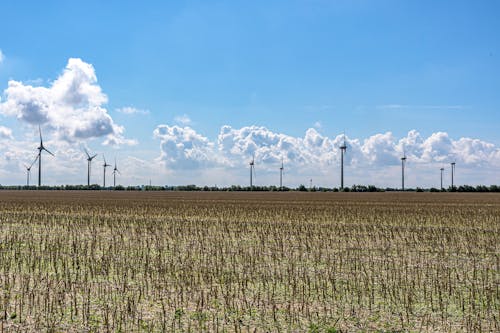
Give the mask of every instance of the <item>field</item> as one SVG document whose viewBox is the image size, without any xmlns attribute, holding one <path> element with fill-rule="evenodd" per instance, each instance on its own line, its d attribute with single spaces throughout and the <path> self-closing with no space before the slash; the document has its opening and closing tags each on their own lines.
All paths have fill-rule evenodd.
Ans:
<svg viewBox="0 0 500 333">
<path fill-rule="evenodd" d="M 0 196 L 0 327 L 3 332 L 32 331 L 165 332 L 356 332 L 361 331 L 500 332 L 500 195 L 445 193 L 240 193 L 13 191 L 1 191 Z"/>
</svg>

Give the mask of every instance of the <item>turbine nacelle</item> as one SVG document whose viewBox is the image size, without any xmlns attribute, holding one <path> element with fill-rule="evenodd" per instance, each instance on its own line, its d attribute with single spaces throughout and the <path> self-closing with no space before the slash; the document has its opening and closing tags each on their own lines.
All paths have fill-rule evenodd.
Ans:
<svg viewBox="0 0 500 333">
<path fill-rule="evenodd" d="M 106 160 L 103 154 L 104 163 L 103 166 L 105 168 L 111 166 L 110 164 L 107 164 Z"/>
<path fill-rule="evenodd" d="M 339 148 L 344 151 L 347 149 L 346 141 L 345 132 L 344 132 L 343 136 L 343 140 L 342 144 Z"/>
<path fill-rule="evenodd" d="M 116 158 L 115 161 L 114 167 L 113 171 L 113 174 L 117 174 L 115 173 L 121 174 L 117 167 Z"/>
<path fill-rule="evenodd" d="M 98 154 L 94 154 L 92 157 L 89 153 L 85 147 L 84 150 L 87 156 L 87 161 L 91 162 L 97 155 Z"/>
</svg>

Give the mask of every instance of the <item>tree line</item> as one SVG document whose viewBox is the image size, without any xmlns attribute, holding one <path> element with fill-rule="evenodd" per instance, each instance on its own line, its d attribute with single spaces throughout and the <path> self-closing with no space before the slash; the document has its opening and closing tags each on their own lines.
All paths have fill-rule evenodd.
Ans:
<svg viewBox="0 0 500 333">
<path fill-rule="evenodd" d="M 0 185 L 0 190 L 96 190 L 127 191 L 236 191 L 279 192 L 295 191 L 302 192 L 390 192 L 401 191 L 401 189 L 395 188 L 382 188 L 371 185 L 352 185 L 351 187 L 339 188 L 317 187 L 307 187 L 301 184 L 297 188 L 272 186 L 246 186 L 234 185 L 226 187 L 209 186 L 185 185 L 171 186 L 167 185 L 163 186 L 150 185 L 130 186 L 103 187 L 97 184 L 89 185 L 70 185 L 42 186 Z M 405 188 L 404 192 L 492 192 L 496 193 L 500 192 L 500 186 L 496 185 L 489 185 L 491 186 L 481 185 L 474 186 L 468 185 L 461 185 L 442 189 L 434 188 Z"/>
</svg>

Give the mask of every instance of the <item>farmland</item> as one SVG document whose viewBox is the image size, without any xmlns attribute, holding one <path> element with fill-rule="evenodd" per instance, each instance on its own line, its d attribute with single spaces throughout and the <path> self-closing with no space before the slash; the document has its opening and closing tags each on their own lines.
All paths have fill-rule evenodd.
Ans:
<svg viewBox="0 0 500 333">
<path fill-rule="evenodd" d="M 6 332 L 29 331 L 197 332 L 202 331 L 227 332 L 446 331 L 500 331 L 500 194 L 418 193 L 242 193 L 31 191 L 0 191 L 0 307 L 1 329 Z"/>
</svg>

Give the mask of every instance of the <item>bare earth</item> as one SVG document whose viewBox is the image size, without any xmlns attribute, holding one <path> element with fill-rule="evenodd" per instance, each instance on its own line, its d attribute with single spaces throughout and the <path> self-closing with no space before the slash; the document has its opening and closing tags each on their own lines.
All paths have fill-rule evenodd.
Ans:
<svg viewBox="0 0 500 333">
<path fill-rule="evenodd" d="M 142 192 L 0 191 L 0 329 L 5 332 L 71 331 L 126 332 L 201 332 L 307 332 L 410 331 L 419 332 L 500 331 L 500 194 L 418 193 L 302 193 Z"/>
</svg>

